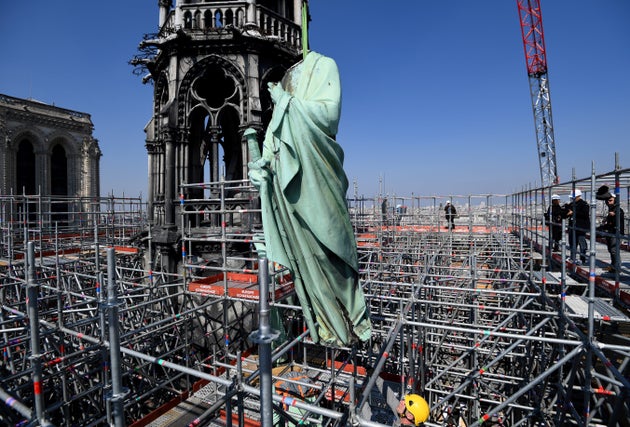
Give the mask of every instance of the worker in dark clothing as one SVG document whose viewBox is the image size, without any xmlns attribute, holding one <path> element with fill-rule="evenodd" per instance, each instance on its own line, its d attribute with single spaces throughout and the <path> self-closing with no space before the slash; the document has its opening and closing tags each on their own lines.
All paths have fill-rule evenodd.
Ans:
<svg viewBox="0 0 630 427">
<path fill-rule="evenodd" d="M 452 205 L 450 201 L 447 201 L 444 210 L 447 223 L 446 229 L 447 228 L 451 230 L 455 228 L 455 226 L 454 221 L 457 215 L 457 213 L 456 208 Z"/>
<path fill-rule="evenodd" d="M 611 264 L 610 266 L 606 268 L 606 271 L 613 273 L 619 268 L 618 243 L 618 239 L 625 234 L 624 215 L 624 210 L 620 207 L 615 195 L 609 195 L 611 196 L 605 201 L 608 208 L 608 213 L 599 229 L 599 230 L 608 234 L 605 237 L 608 250 L 610 254 Z M 619 213 L 619 233 L 617 233 L 617 208 Z"/>
<path fill-rule="evenodd" d="M 560 196 L 555 194 L 550 197 L 552 202 L 544 216 L 549 228 L 549 233 L 550 243 L 553 247 L 552 251 L 559 251 L 560 249 L 559 244 L 562 239 L 562 227 L 561 222 L 565 214 L 564 210 L 560 203 Z"/>
<path fill-rule="evenodd" d="M 588 247 L 586 238 L 586 234 L 590 229 L 590 208 L 588 203 L 582 199 L 582 190 L 576 189 L 572 195 L 572 202 L 567 206 L 566 217 L 569 218 L 569 242 L 571 249 L 571 258 L 578 265 L 586 263 L 587 253 Z M 576 260 L 576 250 L 579 248 L 580 259 Z"/>
</svg>

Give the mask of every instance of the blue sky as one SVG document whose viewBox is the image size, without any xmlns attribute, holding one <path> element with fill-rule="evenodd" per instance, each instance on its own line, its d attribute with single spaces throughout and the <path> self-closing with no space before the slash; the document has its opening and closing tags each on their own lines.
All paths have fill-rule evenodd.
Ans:
<svg viewBox="0 0 630 427">
<path fill-rule="evenodd" d="M 486 0 L 482 2 L 401 0 L 387 1 L 311 0 L 310 48 L 335 59 L 341 71 L 343 104 L 338 140 L 346 152 L 345 168 L 353 190 L 355 181 L 360 195 L 373 196 L 381 192 L 392 195 L 507 194 L 540 182 L 534 123 L 516 0 Z M 152 86 L 143 84 L 129 64 L 144 33 L 156 32 L 158 20 L 157 0 L 114 2 L 67 0 L 57 2 L 37 1 L 4 3 L 0 21 L 0 93 L 23 98 L 30 98 L 90 114 L 104 155 L 101 162 L 101 193 L 130 196 L 146 195 L 147 171 L 144 128 L 152 113 Z M 593 162 L 598 173 L 611 171 L 618 151 L 622 168 L 630 165 L 630 0 L 575 1 L 543 1 L 542 6 L 558 166 L 560 181 L 589 176 Z"/>
</svg>

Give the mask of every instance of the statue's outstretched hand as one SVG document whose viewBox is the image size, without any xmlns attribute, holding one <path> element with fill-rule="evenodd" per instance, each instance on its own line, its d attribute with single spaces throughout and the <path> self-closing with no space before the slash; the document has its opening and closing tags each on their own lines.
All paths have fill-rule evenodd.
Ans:
<svg viewBox="0 0 630 427">
<path fill-rule="evenodd" d="M 253 185 L 259 190 L 261 186 L 264 182 L 271 182 L 271 173 L 268 167 L 269 161 L 264 158 L 259 158 L 261 159 L 248 163 L 249 173 L 248 171 L 248 176 Z"/>
</svg>

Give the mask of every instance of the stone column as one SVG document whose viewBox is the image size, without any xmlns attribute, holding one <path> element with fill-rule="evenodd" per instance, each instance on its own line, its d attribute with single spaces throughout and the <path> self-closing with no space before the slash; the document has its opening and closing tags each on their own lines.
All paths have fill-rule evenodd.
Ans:
<svg viewBox="0 0 630 427">
<path fill-rule="evenodd" d="M 247 0 L 247 2 L 246 25 L 255 25 L 260 24 L 256 22 L 256 0 Z"/>
<path fill-rule="evenodd" d="M 210 131 L 210 144 L 209 157 L 211 164 L 210 174 L 209 181 L 214 182 L 218 182 L 220 178 L 219 173 L 220 169 L 219 168 L 220 159 L 219 158 L 219 139 L 218 135 L 220 131 L 218 127 L 212 127 Z"/>
<path fill-rule="evenodd" d="M 50 194 L 51 190 L 50 179 L 50 156 L 46 150 L 34 145 L 35 155 L 35 164 L 36 174 L 35 179 L 36 185 L 35 192 L 38 194 Z"/>
<path fill-rule="evenodd" d="M 148 173 L 148 184 L 147 188 L 148 194 L 147 193 L 148 208 L 147 213 L 148 217 L 148 221 L 153 221 L 154 217 L 153 212 L 153 202 L 155 194 L 154 186 L 155 184 L 155 152 L 155 148 L 153 143 L 147 141 L 146 145 L 148 157 L 147 163 Z"/>
<path fill-rule="evenodd" d="M 7 158 L 8 153 L 9 139 L 8 135 L 6 135 L 6 131 L 2 125 L 2 122 L 0 122 L 0 195 L 4 195 L 8 193 L 8 171 Z"/>
<path fill-rule="evenodd" d="M 293 7 L 294 12 L 293 21 L 300 26 L 301 26 L 302 18 L 301 19 L 302 11 L 302 0 L 293 0 L 294 2 L 294 9 Z"/>
<path fill-rule="evenodd" d="M 175 157 L 174 136 L 172 132 L 168 132 L 165 139 L 166 150 L 165 169 L 165 192 L 164 196 L 165 216 L 165 225 L 170 226 L 174 225 L 174 209 L 175 187 Z"/>
</svg>

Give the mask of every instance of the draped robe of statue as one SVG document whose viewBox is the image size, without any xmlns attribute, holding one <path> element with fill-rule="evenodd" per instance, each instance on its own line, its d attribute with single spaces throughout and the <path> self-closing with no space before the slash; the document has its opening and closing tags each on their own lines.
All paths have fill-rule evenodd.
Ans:
<svg viewBox="0 0 630 427">
<path fill-rule="evenodd" d="M 348 183 L 343 167 L 344 152 L 335 139 L 341 110 L 341 90 L 338 69 L 334 60 L 312 51 L 305 58 L 287 71 L 280 85 L 271 86 L 270 91 L 275 105 L 271 121 L 266 131 L 261 160 L 250 163 L 250 177 L 255 184 L 259 183 L 266 250 L 269 259 L 289 268 L 295 283 L 295 289 L 313 340 L 331 345 L 346 345 L 367 340 L 371 334 L 371 326 L 363 292 L 358 282 L 358 265 L 356 243 L 345 199 Z"/>
</svg>

